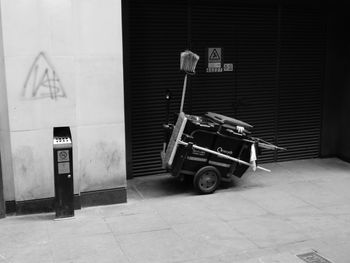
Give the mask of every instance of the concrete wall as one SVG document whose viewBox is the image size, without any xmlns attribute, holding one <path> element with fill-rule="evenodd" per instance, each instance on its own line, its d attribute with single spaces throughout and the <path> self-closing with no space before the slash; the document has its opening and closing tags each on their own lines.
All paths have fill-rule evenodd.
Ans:
<svg viewBox="0 0 350 263">
<path fill-rule="evenodd" d="M 45 198 L 54 196 L 52 136 L 54 126 L 70 126 L 73 138 L 75 193 L 122 187 L 126 187 L 123 80 L 121 0 L 62 0 L 58 1 L 38 0 L 1 0 L 1 7 L 6 83 L 0 83 L 3 87 L 1 92 L 7 92 L 0 100 L 7 98 L 9 119 L 8 132 L 10 139 L 4 152 L 9 152 L 10 160 L 3 161 L 5 173 L 5 199 L 19 201 Z M 1 114 L 5 116 L 7 107 L 2 105 Z"/>
</svg>

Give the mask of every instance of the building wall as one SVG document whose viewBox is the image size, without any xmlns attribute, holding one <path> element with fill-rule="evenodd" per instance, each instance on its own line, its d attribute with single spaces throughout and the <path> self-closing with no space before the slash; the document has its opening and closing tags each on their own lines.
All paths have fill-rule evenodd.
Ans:
<svg viewBox="0 0 350 263">
<path fill-rule="evenodd" d="M 10 136 L 9 127 L 8 108 L 8 104 L 6 84 L 5 64 L 4 59 L 3 39 L 2 24 L 1 5 L 0 8 L 0 151 L 1 159 L 3 187 L 4 195 L 5 199 L 10 200 L 14 200 L 14 185 L 12 165 L 11 151 Z"/>
<path fill-rule="evenodd" d="M 6 155 L 2 158 L 2 154 L 9 150 L 5 148 L 6 142 L 9 142 L 8 136 L 9 132 L 8 131 L 9 122 L 8 124 L 7 105 L 7 99 L 5 85 L 5 75 L 4 58 L 2 42 L 1 17 L 1 5 L 0 8 L 0 218 L 4 217 L 5 215 L 4 195 L 3 178 L 2 167 L 6 159 Z M 8 164 L 7 167 L 11 167 Z"/>
<path fill-rule="evenodd" d="M 121 4 L 120 0 L 62 0 L 58 1 L 36 0 L 1 0 L 1 7 L 6 83 L 1 82 L 1 100 L 7 99 L 8 107 L 2 105 L 1 116 L 9 115 L 8 138 L 7 147 L 2 146 L 2 152 L 7 152 L 10 160 L 3 160 L 5 188 L 5 199 L 19 201 L 54 197 L 53 153 L 52 146 L 53 126 L 71 126 L 73 140 L 74 178 L 75 193 L 126 187 L 124 114 Z M 6 124 L 1 123 L 1 129 L 6 129 Z M 0 64 L 0 73 L 3 68 Z"/>
</svg>

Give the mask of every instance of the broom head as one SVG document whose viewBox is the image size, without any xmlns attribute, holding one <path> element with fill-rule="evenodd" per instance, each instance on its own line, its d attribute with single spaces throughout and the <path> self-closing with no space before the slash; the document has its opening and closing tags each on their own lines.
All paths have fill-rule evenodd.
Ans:
<svg viewBox="0 0 350 263">
<path fill-rule="evenodd" d="M 180 54 L 180 70 L 182 70 L 189 74 L 194 74 L 197 63 L 199 59 L 199 56 L 196 54 L 188 50 L 185 51 Z"/>
</svg>

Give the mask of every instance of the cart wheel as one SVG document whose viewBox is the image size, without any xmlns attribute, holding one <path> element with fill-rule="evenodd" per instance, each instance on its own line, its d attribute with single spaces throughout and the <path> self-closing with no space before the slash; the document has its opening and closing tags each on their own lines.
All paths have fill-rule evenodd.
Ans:
<svg viewBox="0 0 350 263">
<path fill-rule="evenodd" d="M 210 194 L 214 192 L 218 187 L 220 183 L 221 177 L 220 173 L 215 167 L 211 166 L 205 166 L 198 170 L 194 177 L 194 182 L 193 180 L 194 188 L 201 194 Z"/>
</svg>

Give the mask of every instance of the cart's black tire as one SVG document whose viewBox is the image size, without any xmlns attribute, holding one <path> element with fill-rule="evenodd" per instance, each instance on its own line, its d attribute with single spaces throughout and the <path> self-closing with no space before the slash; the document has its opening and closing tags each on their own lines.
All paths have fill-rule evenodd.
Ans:
<svg viewBox="0 0 350 263">
<path fill-rule="evenodd" d="M 194 177 L 193 184 L 196 191 L 201 194 L 210 194 L 216 191 L 216 190 L 220 184 L 221 179 L 221 175 L 217 168 L 216 168 L 212 166 L 205 166 L 198 170 Z"/>
</svg>

